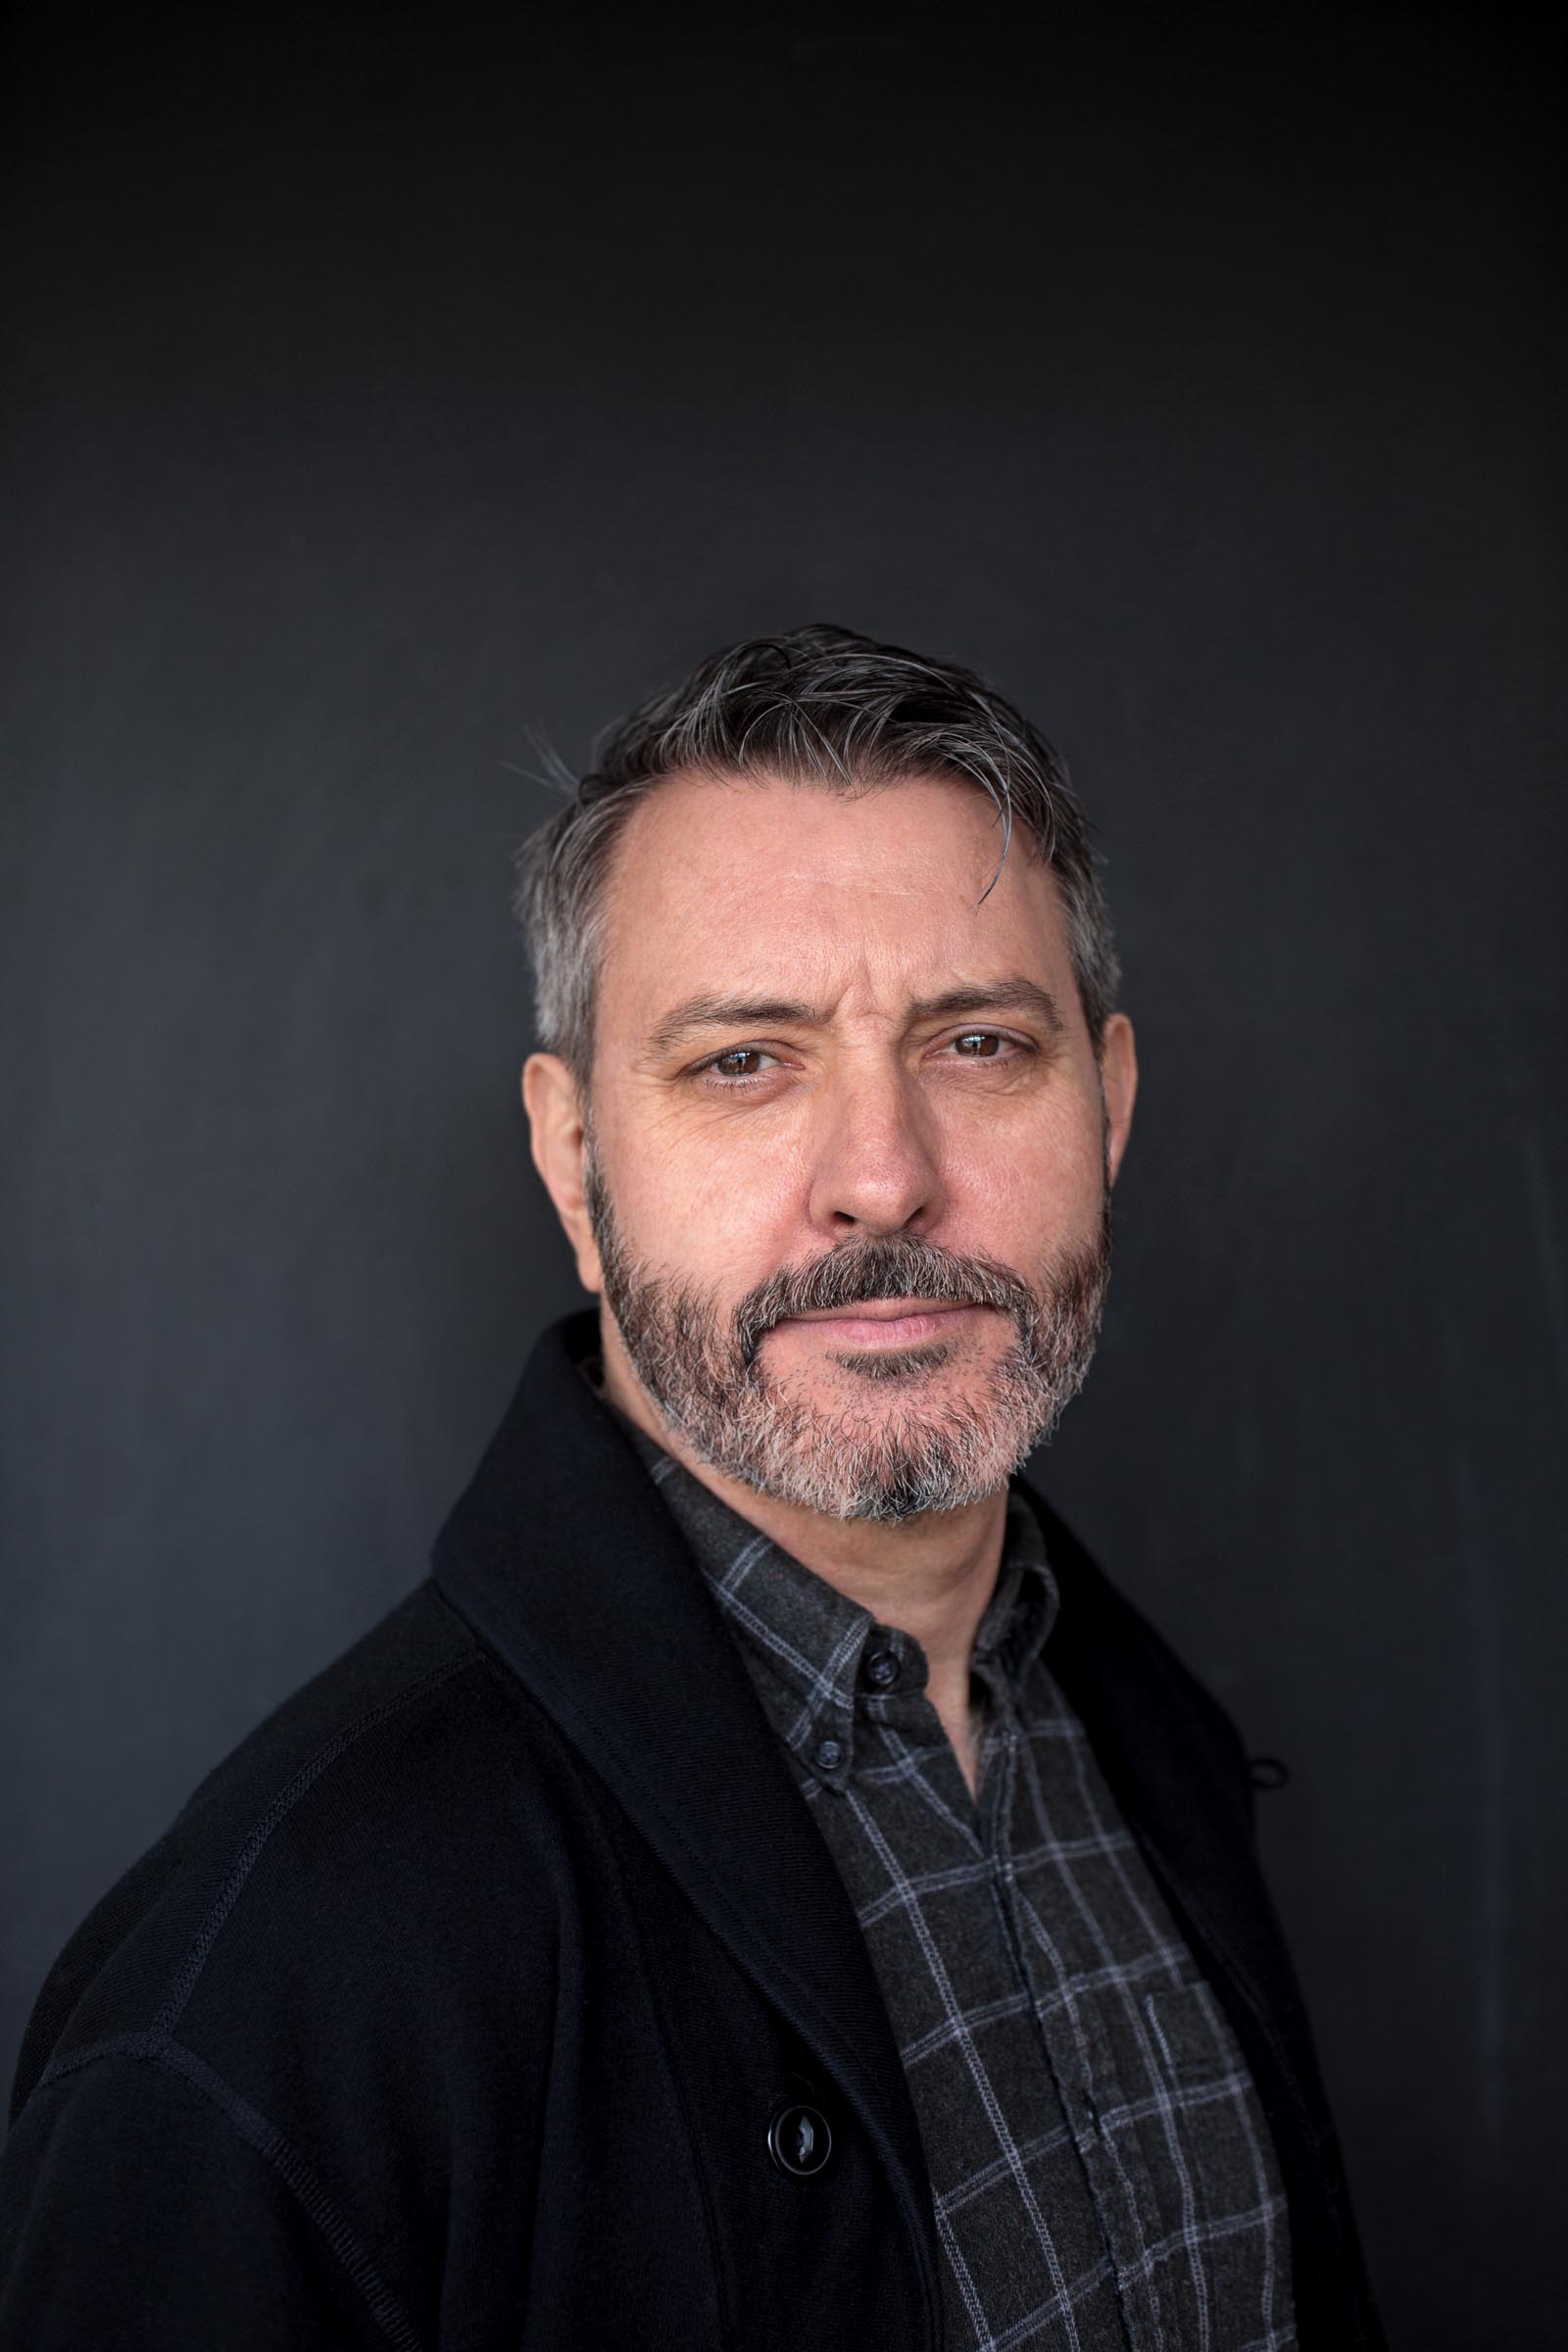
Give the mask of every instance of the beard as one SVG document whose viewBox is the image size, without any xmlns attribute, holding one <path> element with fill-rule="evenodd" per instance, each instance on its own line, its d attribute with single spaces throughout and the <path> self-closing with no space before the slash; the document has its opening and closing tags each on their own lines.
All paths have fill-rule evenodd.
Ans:
<svg viewBox="0 0 1568 2352">
<path fill-rule="evenodd" d="M 604 1292 L 634 1369 L 669 1426 L 699 1459 L 760 1494 L 835 1519 L 902 1522 L 922 1513 L 956 1510 L 998 1491 L 1048 1437 L 1085 1378 L 1097 1341 L 1110 1268 L 1110 1189 L 1103 1189 L 1099 1232 L 1091 1244 L 1056 1254 L 1033 1286 L 1006 1265 L 911 1236 L 863 1237 L 836 1247 L 803 1267 L 783 1267 L 724 1310 L 710 1288 L 649 1270 L 630 1254 L 620 1234 L 590 1136 L 585 1158 L 585 1202 L 602 1266 Z M 960 1345 L 940 1339 L 902 1349 L 837 1353 L 833 1359 L 849 1381 L 866 1384 L 864 1405 L 824 1406 L 789 1395 L 762 1362 L 761 1344 L 776 1323 L 804 1313 L 850 1309 L 859 1302 L 904 1298 L 996 1308 L 1012 1324 L 1008 1347 L 982 1372 L 977 1393 L 933 1396 L 933 1379 Z"/>
</svg>

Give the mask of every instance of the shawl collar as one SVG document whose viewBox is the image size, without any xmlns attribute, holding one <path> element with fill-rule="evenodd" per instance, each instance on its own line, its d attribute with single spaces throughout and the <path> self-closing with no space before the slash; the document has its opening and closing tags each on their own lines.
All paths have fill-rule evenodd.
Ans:
<svg viewBox="0 0 1568 2352">
<path fill-rule="evenodd" d="M 1119 1594 L 1060 1520 L 1033 1491 L 1061 1597 L 1059 1620 L 1047 1650 L 1048 1662 L 1081 1721 L 1119 1806 L 1236 2032 L 1272 2126 L 1291 2212 L 1296 2319 L 1302 2343 L 1379 2349 L 1384 2342 L 1365 2276 L 1345 2172 L 1295 1974 L 1256 1857 L 1250 1769 L 1230 1720 L 1137 1610 Z"/>
<path fill-rule="evenodd" d="M 553 1326 L 538 1341 L 501 1426 L 437 1539 L 432 1566 L 437 1587 L 538 1700 L 600 1777 L 732 1956 L 824 2064 L 879 2152 L 895 2185 L 926 2294 L 932 2342 L 940 2337 L 935 2230 L 918 2127 L 882 1999 L 850 1900 L 783 1761 L 733 1642 L 683 1542 L 625 1436 L 576 1367 L 598 1337 L 588 1313 Z"/>
<path fill-rule="evenodd" d="M 591 1312 L 553 1326 L 537 1342 L 504 1421 L 437 1540 L 432 1569 L 439 1589 L 537 1699 L 603 1781 L 732 1956 L 824 2064 L 880 2153 L 898 2194 L 937 2342 L 940 2305 L 930 2192 L 914 2112 L 874 1975 L 850 1900 L 788 1772 L 720 1613 L 627 1438 L 576 1367 L 598 1341 Z M 1303 2341 L 1379 2346 L 1335 2139 L 1295 1981 L 1254 1856 L 1245 1758 L 1226 1718 L 1139 1613 L 1115 1590 L 1033 1490 L 1061 1600 L 1046 1657 L 1080 1717 L 1115 1796 L 1238 2032 L 1274 2128 L 1292 2210 L 1298 2318 Z"/>
</svg>

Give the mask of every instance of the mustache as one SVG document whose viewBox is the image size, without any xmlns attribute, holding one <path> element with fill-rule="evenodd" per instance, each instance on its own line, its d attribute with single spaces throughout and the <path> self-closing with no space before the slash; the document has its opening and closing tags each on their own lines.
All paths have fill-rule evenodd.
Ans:
<svg viewBox="0 0 1568 2352">
<path fill-rule="evenodd" d="M 784 1267 L 744 1297 L 733 1312 L 733 1326 L 743 1364 L 752 1367 L 761 1339 L 779 1322 L 804 1313 L 842 1310 L 861 1303 L 909 1297 L 950 1304 L 969 1304 L 995 1308 L 1009 1315 L 1027 1336 L 1039 1320 L 1039 1300 L 1021 1277 L 997 1260 L 956 1252 L 937 1243 L 910 1236 L 869 1236 L 841 1245 L 804 1267 Z"/>
</svg>

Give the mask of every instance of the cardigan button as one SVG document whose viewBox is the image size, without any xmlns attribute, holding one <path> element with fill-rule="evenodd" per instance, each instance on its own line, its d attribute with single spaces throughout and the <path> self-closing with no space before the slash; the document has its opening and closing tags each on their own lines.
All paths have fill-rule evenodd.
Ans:
<svg viewBox="0 0 1568 2352">
<path fill-rule="evenodd" d="M 806 2180 L 819 2176 L 826 2169 L 833 2152 L 833 2135 L 821 2112 L 806 2104 L 792 2103 L 779 2108 L 770 2122 L 767 2136 L 768 2151 L 777 2168 L 794 2178 Z"/>
</svg>

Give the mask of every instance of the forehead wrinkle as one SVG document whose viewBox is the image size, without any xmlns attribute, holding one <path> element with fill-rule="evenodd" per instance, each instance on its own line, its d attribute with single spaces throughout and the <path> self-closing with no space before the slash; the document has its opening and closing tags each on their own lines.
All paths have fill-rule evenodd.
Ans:
<svg viewBox="0 0 1568 2352">
<path fill-rule="evenodd" d="M 861 1012 L 877 1027 L 1008 1003 L 1051 1032 L 1063 1026 L 1045 982 L 1062 999 L 1065 976 L 1056 954 L 1037 957 L 1039 884 L 1022 873 L 1003 911 L 1001 891 L 980 907 L 955 869 L 967 861 L 969 825 L 887 844 L 837 829 L 849 812 L 836 796 L 789 795 L 811 814 L 808 843 L 789 825 L 759 842 L 757 819 L 779 789 L 761 785 L 745 794 L 687 778 L 653 796 L 631 820 L 657 855 L 615 863 L 603 935 L 601 980 L 612 984 L 614 1028 L 639 1056 L 666 1053 L 685 1029 L 735 1021 L 826 1029 Z M 690 821 L 705 800 L 738 818 L 714 829 Z M 665 989 L 685 978 L 689 989 L 670 1004 Z M 748 842 L 760 853 L 753 872 Z"/>
</svg>

